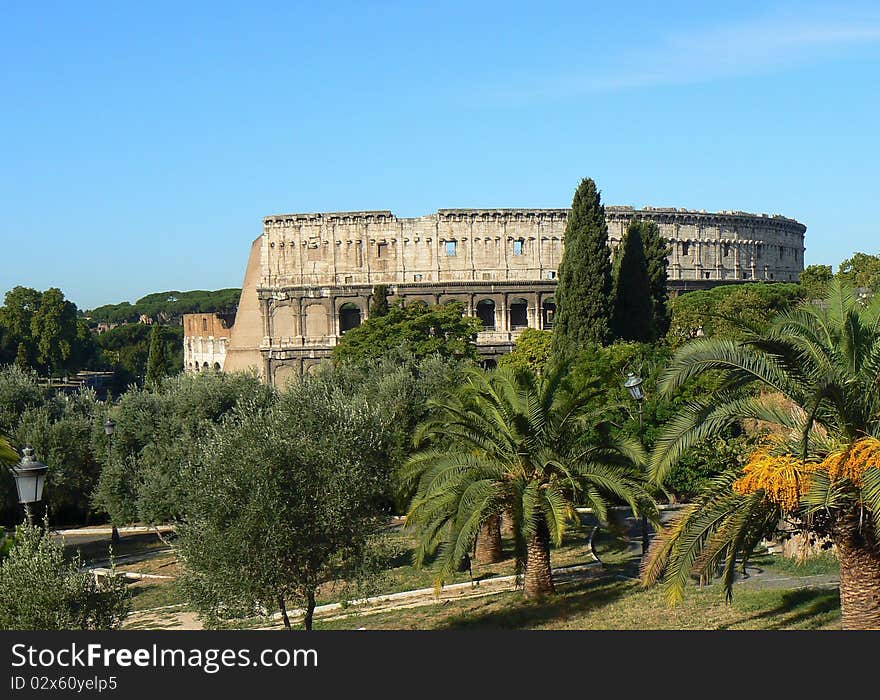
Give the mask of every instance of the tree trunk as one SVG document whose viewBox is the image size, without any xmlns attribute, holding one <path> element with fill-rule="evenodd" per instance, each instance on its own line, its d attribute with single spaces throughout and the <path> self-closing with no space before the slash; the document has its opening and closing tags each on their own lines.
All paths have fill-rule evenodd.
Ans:
<svg viewBox="0 0 880 700">
<path fill-rule="evenodd" d="M 510 510 L 505 510 L 502 515 L 501 526 L 501 532 L 502 536 L 513 537 L 514 533 L 513 515 Z"/>
<path fill-rule="evenodd" d="M 476 544 L 476 564 L 481 565 L 493 564 L 501 561 L 503 557 L 502 551 L 501 528 L 501 517 L 496 515 L 486 521 L 479 531 Z"/>
<path fill-rule="evenodd" d="M 310 632 L 313 628 L 313 619 L 316 606 L 315 590 L 309 590 L 307 593 L 307 606 L 304 621 L 305 630 Z"/>
<path fill-rule="evenodd" d="M 541 516 L 536 532 L 529 540 L 527 546 L 527 556 L 524 580 L 524 593 L 528 599 L 538 599 L 555 593 L 550 560 L 550 534 L 546 521 Z"/>
<path fill-rule="evenodd" d="M 848 525 L 839 529 L 834 535 L 840 566 L 840 592 L 842 623 L 842 629 L 847 630 L 880 629 L 880 552 L 871 526 L 867 520 L 862 525 L 861 532 L 857 525 Z"/>
<path fill-rule="evenodd" d="M 278 604 L 281 612 L 284 625 L 287 630 L 291 629 L 291 625 L 286 608 L 285 601 L 283 596 L 279 595 L 277 599 Z"/>
</svg>

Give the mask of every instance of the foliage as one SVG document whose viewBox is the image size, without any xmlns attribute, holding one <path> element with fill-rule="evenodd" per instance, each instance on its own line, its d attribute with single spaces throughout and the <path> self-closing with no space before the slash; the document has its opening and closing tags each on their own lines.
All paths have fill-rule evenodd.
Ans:
<svg viewBox="0 0 880 700">
<path fill-rule="evenodd" d="M 6 293 L 4 305 L 0 310 L 0 361 L 14 362 L 23 369 L 31 368 L 56 376 L 87 366 L 91 361 L 91 337 L 77 321 L 76 305 L 65 299 L 60 289 L 51 288 L 42 293 L 36 290 L 19 286 Z"/>
<path fill-rule="evenodd" d="M 143 324 L 125 324 L 104 332 L 96 336 L 96 344 L 101 353 L 101 366 L 113 368 L 116 372 L 115 393 L 121 393 L 129 384 L 141 382 L 146 378 L 150 346 L 154 326 Z M 168 374 L 175 374 L 183 370 L 183 328 L 178 326 L 164 326 L 161 331 L 161 341 Z"/>
<path fill-rule="evenodd" d="M 498 362 L 498 367 L 509 367 L 515 369 L 529 369 L 537 373 L 541 372 L 550 359 L 552 350 L 552 332 L 539 330 L 530 327 L 523 330 L 516 342 L 514 349 L 509 353 L 501 357 Z"/>
<path fill-rule="evenodd" d="M 169 359 L 166 355 L 162 326 L 154 323 L 150 337 L 150 347 L 147 364 L 147 369 L 145 381 L 148 385 L 153 385 L 165 378 L 171 373 L 171 369 Z"/>
<path fill-rule="evenodd" d="M 677 460 L 694 445 L 741 421 L 755 421 L 772 429 L 772 441 L 754 452 L 745 468 L 732 466 L 710 482 L 684 514 L 656 539 L 645 574 L 645 583 L 655 584 L 664 573 L 669 599 L 678 600 L 691 573 L 706 575 L 723 566 L 725 587 L 730 591 L 736 558 L 748 558 L 762 538 L 773 535 L 783 516 L 791 529 L 833 539 L 840 551 L 844 627 L 857 626 L 879 620 L 880 609 L 849 586 L 852 577 L 875 577 L 874 570 L 853 568 L 873 558 L 880 517 L 880 451 L 876 439 L 880 434 L 880 398 L 875 389 L 880 363 L 880 298 L 863 307 L 853 290 L 834 282 L 822 304 L 805 303 L 778 316 L 767 330 L 758 334 L 743 330 L 743 339 L 701 338 L 678 349 L 662 381 L 660 390 L 668 394 L 710 370 L 721 374 L 719 387 L 687 405 L 668 423 L 651 456 L 653 478 L 663 480 Z M 748 386 L 761 387 L 764 393 L 740 394 L 733 389 Z"/>
<path fill-rule="evenodd" d="M 103 466 L 97 486 L 92 496 L 95 506 L 108 514 L 115 525 L 122 525 L 138 519 L 151 524 L 172 522 L 178 518 L 185 503 L 183 472 L 187 463 L 198 453 L 201 439 L 241 403 L 245 402 L 252 406 L 267 407 L 275 401 L 275 392 L 252 374 L 200 373 L 191 375 L 181 374 L 167 378 L 152 387 L 131 389 L 122 396 L 113 411 L 116 427 L 109 456 L 104 441 L 98 453 Z"/>
<path fill-rule="evenodd" d="M 280 608 L 283 612 L 290 601 L 307 607 L 306 627 L 310 629 L 318 586 L 335 579 L 366 575 L 374 538 L 383 520 L 380 505 L 389 498 L 390 480 L 383 460 L 388 430 L 372 402 L 362 397 L 352 397 L 326 378 L 305 377 L 302 382 L 292 384 L 275 407 L 241 406 L 212 432 L 199 455 L 195 455 L 189 475 L 186 512 L 179 529 L 181 554 L 186 564 L 185 588 L 210 624 L 218 624 L 224 616 Z"/>
<path fill-rule="evenodd" d="M 8 551 L 8 555 L 0 560 L 0 630 L 93 630 L 116 629 L 121 625 L 131 608 L 130 594 L 123 577 L 102 577 L 98 582 L 91 573 L 82 569 L 82 563 L 78 557 L 70 561 L 65 561 L 63 545 L 41 527 L 22 525 L 17 530 L 13 545 Z"/>
<path fill-rule="evenodd" d="M 423 359 L 434 354 L 447 358 L 476 360 L 478 356 L 475 343 L 477 333 L 483 328 L 479 319 L 463 316 L 463 306 L 459 301 L 430 307 L 420 301 L 404 305 L 400 300 L 391 305 L 387 316 L 372 317 L 359 326 L 346 332 L 334 349 L 332 357 L 337 362 L 361 362 L 379 358 L 404 346 L 415 359 Z"/>
<path fill-rule="evenodd" d="M 811 265 L 806 267 L 800 276 L 800 284 L 804 287 L 807 297 L 811 299 L 817 299 L 826 296 L 828 284 L 834 279 L 831 265 Z"/>
<path fill-rule="evenodd" d="M 237 308 L 242 289 L 231 288 L 213 291 L 197 290 L 185 292 L 171 291 L 149 294 L 132 304 L 128 302 L 100 306 L 84 313 L 94 323 L 100 322 L 124 324 L 137 322 L 142 314 L 164 324 L 179 324 L 182 314 L 193 313 L 224 313 L 233 311 Z"/>
<path fill-rule="evenodd" d="M 653 221 L 640 220 L 639 224 L 647 263 L 656 329 L 659 336 L 665 336 L 668 331 L 670 323 L 668 289 L 668 257 L 671 252 L 670 245 L 661 234 L 659 226 Z"/>
<path fill-rule="evenodd" d="M 654 301 L 652 297 L 652 286 L 642 238 L 642 221 L 632 220 L 620 245 L 614 267 L 612 318 L 612 330 L 614 337 L 626 341 L 649 342 L 655 339 L 657 332 L 657 326 L 654 316 Z"/>
<path fill-rule="evenodd" d="M 806 296 L 804 288 L 794 283 L 753 283 L 749 284 L 724 285 L 707 290 L 692 291 L 676 297 L 671 304 L 672 322 L 666 339 L 674 348 L 693 338 L 704 336 L 737 339 L 752 331 L 760 331 L 768 327 L 771 319 L 778 313 L 791 308 Z"/>
<path fill-rule="evenodd" d="M 880 289 L 880 256 L 857 252 L 851 257 L 840 263 L 836 277 L 841 283 L 854 288 L 867 288 L 873 291 Z"/>
<path fill-rule="evenodd" d="M 388 298 L 389 290 L 387 285 L 376 285 L 373 289 L 373 296 L 370 308 L 369 314 L 371 318 L 385 316 L 389 313 L 389 308 Z"/>
<path fill-rule="evenodd" d="M 600 201 L 600 194 L 593 180 L 583 179 L 576 190 L 566 225 L 564 250 L 558 273 L 558 287 L 555 295 L 557 310 L 554 320 L 553 339 L 555 353 L 574 352 L 589 342 L 604 343 L 611 337 L 611 295 L 612 289 L 611 266 L 605 210 Z"/>
<path fill-rule="evenodd" d="M 33 447 L 37 458 L 49 466 L 44 494 L 44 499 L 54 519 L 63 523 L 80 522 L 90 511 L 90 495 L 97 482 L 102 463 L 96 456 L 95 437 L 102 432 L 101 423 L 104 414 L 92 390 L 85 390 L 71 396 L 62 395 L 50 398 L 40 405 L 25 410 L 15 432 L 16 443 Z"/>
<path fill-rule="evenodd" d="M 543 558 L 548 565 L 545 574 L 549 577 L 549 549 L 551 540 L 559 545 L 566 530 L 575 520 L 575 505 L 590 506 L 603 522 L 611 504 L 623 501 L 654 518 L 654 503 L 643 486 L 642 451 L 637 440 L 615 434 L 593 406 L 601 391 L 594 387 L 573 385 L 566 365 L 557 365 L 538 376 L 533 371 L 503 368 L 489 374 L 474 369 L 458 394 L 434 405 L 437 414 L 421 426 L 416 437 L 423 449 L 412 457 L 401 471 L 401 481 L 417 485 L 407 518 L 407 526 L 418 526 L 422 541 L 415 558 L 418 564 L 428 555 L 439 551 L 438 583 L 453 574 L 463 555 L 471 550 L 481 527 L 506 511 L 512 518 L 517 570 L 525 573 L 527 594 L 533 566 Z M 552 591 L 552 581 L 544 581 L 542 593 Z"/>
</svg>

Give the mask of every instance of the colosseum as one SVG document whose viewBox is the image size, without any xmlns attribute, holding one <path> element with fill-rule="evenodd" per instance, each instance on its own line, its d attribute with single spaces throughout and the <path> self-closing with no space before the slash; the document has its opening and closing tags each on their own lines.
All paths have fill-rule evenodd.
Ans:
<svg viewBox="0 0 880 700">
<path fill-rule="evenodd" d="M 391 298 L 439 304 L 454 300 L 463 302 L 467 314 L 482 319 L 484 329 L 477 338 L 478 350 L 489 364 L 512 347 L 523 328 L 552 328 L 557 270 L 561 260 L 568 209 L 442 209 L 431 215 L 402 219 L 387 211 L 341 212 L 273 215 L 263 219 L 263 232 L 252 245 L 238 310 L 233 325 L 207 314 L 186 316 L 185 325 L 185 364 L 188 372 L 212 367 L 231 372 L 256 367 L 266 381 L 278 385 L 326 359 L 343 334 L 367 318 L 375 285 L 387 285 Z M 655 221 L 670 244 L 669 283 L 672 294 L 716 285 L 752 281 L 797 281 L 803 268 L 805 225 L 784 216 L 727 211 L 712 213 L 670 208 L 606 206 L 611 251 L 615 251 L 632 217 Z"/>
</svg>

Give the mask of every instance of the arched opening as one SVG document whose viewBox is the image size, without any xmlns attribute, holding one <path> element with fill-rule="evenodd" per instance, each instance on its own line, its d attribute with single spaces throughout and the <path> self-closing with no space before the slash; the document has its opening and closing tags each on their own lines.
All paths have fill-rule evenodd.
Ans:
<svg viewBox="0 0 880 700">
<path fill-rule="evenodd" d="M 495 303 L 490 299 L 484 299 L 478 302 L 476 309 L 477 316 L 481 321 L 485 329 L 495 329 Z"/>
<path fill-rule="evenodd" d="M 274 370 L 274 384 L 280 391 L 284 391 L 287 387 L 289 383 L 296 375 L 296 367 L 289 365 L 279 365 Z"/>
<path fill-rule="evenodd" d="M 491 370 L 497 368 L 497 361 L 494 359 L 486 359 L 481 362 L 482 369 L 487 370 Z"/>
<path fill-rule="evenodd" d="M 552 297 L 544 300 L 542 306 L 543 327 L 546 331 L 552 328 L 556 309 L 555 299 Z"/>
<path fill-rule="evenodd" d="M 339 310 L 339 324 L 340 334 L 344 334 L 348 330 L 358 327 L 361 323 L 361 310 L 356 304 L 349 302 L 342 305 Z"/>
<path fill-rule="evenodd" d="M 206 362 L 204 362 L 202 366 L 203 371 L 204 370 L 208 370 L 209 368 L 209 364 Z"/>
<path fill-rule="evenodd" d="M 221 367 L 219 363 L 218 362 L 214 362 L 213 368 L 215 372 L 217 372 L 221 371 Z"/>
<path fill-rule="evenodd" d="M 528 327 L 528 303 L 526 299 L 518 298 L 511 301 L 509 306 L 510 324 L 511 330 Z"/>
<path fill-rule="evenodd" d="M 327 335 L 327 312 L 323 305 L 315 303 L 306 307 L 305 318 L 305 324 L 306 336 L 310 338 L 319 338 Z"/>
</svg>

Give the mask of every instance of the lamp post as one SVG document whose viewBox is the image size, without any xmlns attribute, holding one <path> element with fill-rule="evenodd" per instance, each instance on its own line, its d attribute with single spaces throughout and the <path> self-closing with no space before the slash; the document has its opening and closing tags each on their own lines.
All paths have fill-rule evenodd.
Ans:
<svg viewBox="0 0 880 700">
<path fill-rule="evenodd" d="M 34 458 L 34 453 L 32 447 L 26 446 L 23 451 L 23 456 L 20 462 L 11 468 L 15 480 L 19 501 L 24 507 L 27 521 L 29 525 L 33 525 L 32 513 L 29 504 L 41 501 L 48 467 Z"/>
<path fill-rule="evenodd" d="M 115 431 L 115 422 L 108 416 L 104 424 L 104 431 L 108 438 L 108 466 L 112 459 L 112 437 Z M 120 537 L 117 527 L 112 523 L 111 540 L 112 545 L 118 545 Z"/>
<path fill-rule="evenodd" d="M 643 424 L 643 402 L 646 396 L 642 387 L 643 379 L 629 371 L 624 386 L 628 391 L 633 399 L 637 402 L 639 419 L 639 439 L 642 440 Z M 642 557 L 644 558 L 647 554 L 649 544 L 647 516 L 643 513 L 642 518 Z"/>
</svg>

